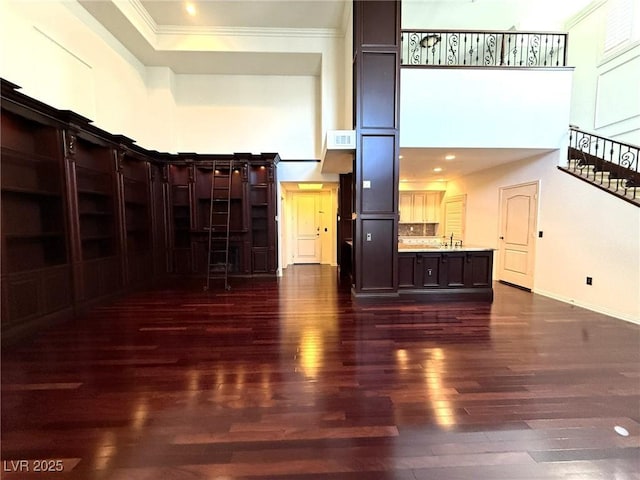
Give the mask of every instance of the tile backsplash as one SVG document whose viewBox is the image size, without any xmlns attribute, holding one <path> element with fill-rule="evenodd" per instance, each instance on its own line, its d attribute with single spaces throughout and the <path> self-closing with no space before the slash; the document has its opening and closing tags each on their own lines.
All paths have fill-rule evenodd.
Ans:
<svg viewBox="0 0 640 480">
<path fill-rule="evenodd" d="M 424 223 L 426 224 L 419 223 L 415 224 L 403 223 L 399 223 L 398 226 L 398 230 L 399 236 L 417 236 L 421 237 L 426 236 L 436 236 L 438 223 Z"/>
</svg>

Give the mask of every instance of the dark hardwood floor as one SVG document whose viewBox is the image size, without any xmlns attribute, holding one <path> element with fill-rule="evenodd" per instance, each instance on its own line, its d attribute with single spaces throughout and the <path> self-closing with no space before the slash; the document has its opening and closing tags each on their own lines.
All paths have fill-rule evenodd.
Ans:
<svg viewBox="0 0 640 480">
<path fill-rule="evenodd" d="M 640 479 L 640 327 L 497 283 L 494 304 L 460 303 L 420 304 L 407 300 L 384 304 L 380 300 L 352 301 L 348 290 L 339 286 L 336 269 L 322 266 L 293 266 L 278 280 L 232 281 L 232 290 L 202 291 L 199 284 L 131 295 L 74 321 L 57 325 L 29 340 L 2 350 L 2 479 L 76 480 L 289 479 L 515 480 L 528 479 L 615 480 Z M 39 459 L 61 460 L 44 465 L 64 472 L 38 473 L 33 471 Z M 629 436 L 615 432 L 622 426 Z"/>
</svg>

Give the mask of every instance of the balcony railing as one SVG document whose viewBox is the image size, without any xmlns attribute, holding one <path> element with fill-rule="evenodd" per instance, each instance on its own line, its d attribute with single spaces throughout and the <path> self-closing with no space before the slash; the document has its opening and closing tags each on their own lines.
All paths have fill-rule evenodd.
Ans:
<svg viewBox="0 0 640 480">
<path fill-rule="evenodd" d="M 640 164 L 639 153 L 640 147 L 615 141 L 611 139 L 582 131 L 572 127 L 570 131 L 567 171 L 578 175 L 602 188 L 612 191 L 622 197 L 636 203 L 640 202 Z"/>
<path fill-rule="evenodd" d="M 402 57 L 401 61 L 403 66 L 421 66 L 454 67 L 466 66 L 477 67 L 519 67 L 536 68 L 565 67 L 567 63 L 567 33 L 553 33 L 506 31 L 459 31 L 437 30 L 403 30 L 401 39 L 402 43 Z"/>
</svg>

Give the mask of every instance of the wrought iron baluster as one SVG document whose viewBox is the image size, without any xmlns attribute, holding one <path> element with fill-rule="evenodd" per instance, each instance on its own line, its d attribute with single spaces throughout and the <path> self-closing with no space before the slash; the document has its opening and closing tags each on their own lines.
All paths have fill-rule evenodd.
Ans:
<svg viewBox="0 0 640 480">
<path fill-rule="evenodd" d="M 548 52 L 549 35 L 545 35 L 544 57 L 544 61 L 543 64 L 545 67 L 547 66 Z"/>
<path fill-rule="evenodd" d="M 539 56 L 540 44 L 540 36 L 536 35 L 529 35 L 529 47 L 530 51 L 529 66 L 538 66 L 540 62 Z"/>
<path fill-rule="evenodd" d="M 611 143 L 610 141 L 611 146 L 609 150 L 609 159 L 610 163 L 616 163 L 614 162 L 615 146 L 612 140 Z M 611 188 L 611 172 L 609 171 L 607 186 L 609 188 Z M 616 185 L 616 189 L 617 191 L 617 187 Z"/>
<path fill-rule="evenodd" d="M 448 65 L 452 65 L 456 64 L 456 60 L 458 47 L 458 34 L 450 34 L 448 42 L 449 47 L 449 51 L 447 61 Z"/>
<path fill-rule="evenodd" d="M 462 51 L 463 57 L 463 64 L 466 65 L 466 61 L 467 43 L 467 35 L 465 32 L 464 37 L 464 47 Z"/>
</svg>

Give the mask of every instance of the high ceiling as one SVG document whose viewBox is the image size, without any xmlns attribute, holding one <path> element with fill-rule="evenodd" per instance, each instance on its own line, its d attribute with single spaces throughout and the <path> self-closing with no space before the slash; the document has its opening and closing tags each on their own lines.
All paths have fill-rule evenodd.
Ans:
<svg viewBox="0 0 640 480">
<path fill-rule="evenodd" d="M 193 0 L 185 1 L 163 0 L 78 0 L 81 5 L 137 58 L 146 66 L 166 66 L 178 74 L 299 75 L 319 75 L 322 62 L 321 53 L 298 47 L 295 42 L 316 37 L 343 37 L 350 12 L 351 0 Z M 541 151 L 518 149 L 499 150 L 491 149 L 402 149 L 401 178 L 411 181 L 429 181 L 446 180 L 475 171 L 539 154 Z M 545 8 L 554 4 L 554 0 L 510 0 L 508 4 L 511 10 L 525 17 L 544 4 L 543 10 L 551 15 L 560 15 L 565 18 L 585 7 L 592 0 L 563 0 L 561 7 Z M 454 7 L 464 7 L 464 4 L 487 5 L 498 0 L 404 0 L 408 2 L 429 3 L 434 12 L 445 12 Z M 336 156 L 334 172 L 350 169 L 351 157 L 343 153 Z M 455 161 L 444 162 L 444 155 L 454 153 L 458 156 Z M 192 14 L 186 10 L 189 3 L 196 9 Z M 432 172 L 435 167 L 443 167 L 443 172 Z"/>
<path fill-rule="evenodd" d="M 345 6 L 345 2 L 340 0 L 313 0 L 283 1 L 261 0 L 238 0 L 230 1 L 222 0 L 192 1 L 195 11 L 194 16 L 188 13 L 185 6 L 187 2 L 166 0 L 158 0 L 149 1 L 141 0 L 140 4 L 147 12 L 157 25 L 177 25 L 187 27 L 235 27 L 291 29 L 340 29 L 342 25 Z"/>
<path fill-rule="evenodd" d="M 283 1 L 261 0 L 193 0 L 189 2 L 169 0 L 79 0 L 80 4 L 137 58 L 146 66 L 165 66 L 180 74 L 303 75 L 316 75 L 320 73 L 321 53 L 292 48 L 299 38 L 343 36 L 346 24 L 349 4 L 343 0 L 309 0 Z M 266 45 L 263 38 L 268 38 L 285 46 L 284 48 Z M 238 37 L 245 40 L 244 48 L 237 48 Z M 187 11 L 187 5 L 193 6 L 193 15 Z"/>
</svg>

